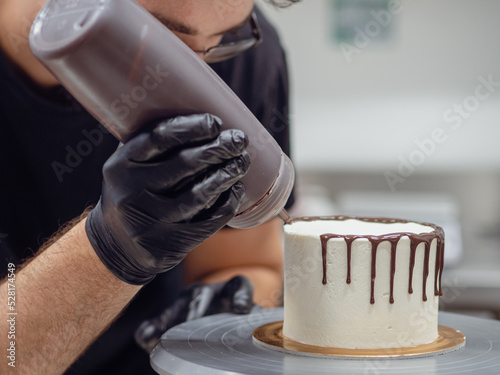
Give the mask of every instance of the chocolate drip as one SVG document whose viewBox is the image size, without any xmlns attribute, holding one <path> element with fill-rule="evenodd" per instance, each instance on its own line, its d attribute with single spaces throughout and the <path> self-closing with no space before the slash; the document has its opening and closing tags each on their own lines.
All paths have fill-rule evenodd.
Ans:
<svg viewBox="0 0 500 375">
<path fill-rule="evenodd" d="M 415 238 L 410 238 L 410 255 L 409 274 L 408 293 L 411 294 L 413 293 L 413 286 L 412 288 L 413 282 L 413 274 L 415 262 L 416 250 L 418 243 Z"/>
<path fill-rule="evenodd" d="M 390 242 L 391 250 L 390 293 L 389 303 L 394 304 L 394 279 L 396 268 L 397 244 L 402 237 L 408 237 L 410 241 L 410 256 L 408 290 L 409 295 L 413 293 L 413 279 L 416 251 L 417 247 L 420 243 L 424 243 L 423 291 L 422 300 L 427 301 L 426 287 L 429 273 L 430 251 L 431 244 L 434 239 L 437 239 L 436 259 L 434 279 L 434 296 L 442 296 L 441 280 L 444 263 L 444 234 L 441 228 L 429 223 L 417 223 L 419 224 L 432 227 L 435 230 L 430 233 L 421 233 L 419 234 L 406 232 L 396 233 L 391 233 L 377 236 L 373 235 L 341 235 L 328 233 L 320 235 L 322 250 L 323 275 L 322 284 L 327 285 L 327 242 L 333 238 L 340 238 L 345 240 L 347 249 L 347 276 L 346 283 L 351 284 L 351 264 L 352 244 L 355 239 L 368 239 L 372 245 L 371 256 L 371 284 L 370 303 L 375 304 L 374 290 L 376 275 L 376 264 L 377 250 L 380 243 L 386 241 Z M 333 220 L 338 221 L 352 219 L 369 222 L 384 223 L 407 223 L 410 221 L 384 218 L 363 218 L 343 216 L 337 216 L 335 217 L 305 217 L 292 219 L 289 223 L 300 221 Z"/>
<path fill-rule="evenodd" d="M 322 257 L 323 273 L 323 277 L 322 282 L 325 286 L 327 282 L 326 271 L 327 273 L 327 243 L 330 239 L 335 238 L 340 238 L 345 240 L 347 247 L 347 272 L 346 283 L 349 284 L 351 283 L 351 264 L 352 242 L 359 238 L 365 238 L 364 236 L 356 235 L 344 235 L 326 234 L 322 234 L 320 238 L 322 246 Z"/>
<path fill-rule="evenodd" d="M 426 288 L 428 275 L 429 273 L 429 266 L 430 248 L 430 244 L 427 242 L 425 242 L 425 253 L 424 260 L 423 281 L 423 301 L 427 301 Z M 437 259 L 437 254 L 436 257 Z"/>
<path fill-rule="evenodd" d="M 322 257 L 323 275 L 322 284 L 325 285 L 327 284 L 327 279 L 326 275 L 327 271 L 327 241 L 331 238 L 326 235 L 322 235 L 320 236 L 322 247 Z"/>
<path fill-rule="evenodd" d="M 439 279 L 440 269 L 436 266 L 434 276 L 434 294 L 435 296 L 439 296 L 442 294 L 438 285 Z M 439 251 L 440 247 L 440 240 L 438 237 L 437 242 L 437 246 L 436 263 L 441 263 L 441 252 Z"/>
<path fill-rule="evenodd" d="M 439 240 L 441 244 L 437 246 L 439 246 L 439 250 L 441 254 L 439 268 L 440 269 L 439 274 L 439 281 L 438 286 L 439 284 L 439 290 L 438 295 L 441 296 L 443 295 L 442 290 L 442 276 L 444 265 L 444 234 L 443 237 Z"/>
<path fill-rule="evenodd" d="M 372 243 L 371 260 L 371 288 L 370 299 L 370 303 L 373 304 L 375 303 L 374 292 L 374 286 L 376 275 L 376 264 L 377 246 Z"/>
<path fill-rule="evenodd" d="M 435 296 L 443 296 L 442 289 L 442 274 L 444 266 L 444 234 L 441 230 L 437 238 L 437 256 L 438 260 L 436 261 L 435 284 Z"/>
<path fill-rule="evenodd" d="M 358 237 L 370 239 L 369 240 L 372 246 L 371 263 L 371 282 L 370 303 L 373 304 L 375 303 L 374 292 L 376 273 L 376 259 L 378 247 L 381 242 L 388 241 L 390 242 L 391 249 L 391 253 L 390 284 L 390 296 L 389 300 L 392 305 L 394 302 L 394 279 L 396 268 L 396 254 L 397 244 L 400 238 L 401 238 L 400 234 L 396 233 L 394 234 L 390 234 L 379 236 L 360 236 Z"/>
<path fill-rule="evenodd" d="M 347 274 L 346 283 L 349 284 L 351 283 L 351 261 L 352 247 L 352 243 L 354 240 L 355 239 L 354 236 L 351 238 L 346 238 L 347 252 Z"/>
<path fill-rule="evenodd" d="M 390 289 L 390 304 L 394 304 L 394 279 L 396 267 L 396 252 L 397 242 L 393 241 L 391 241 L 391 260 Z"/>
</svg>

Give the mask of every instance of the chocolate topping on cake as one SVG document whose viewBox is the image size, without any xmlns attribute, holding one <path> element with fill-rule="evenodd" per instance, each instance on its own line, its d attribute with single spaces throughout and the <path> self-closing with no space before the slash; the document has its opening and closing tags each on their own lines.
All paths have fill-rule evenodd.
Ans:
<svg viewBox="0 0 500 375">
<path fill-rule="evenodd" d="M 428 223 L 415 223 L 434 228 L 433 232 L 427 233 L 415 233 L 405 232 L 391 233 L 380 235 L 343 235 L 328 233 L 320 235 L 322 250 L 323 276 L 322 284 L 327 285 L 327 242 L 333 238 L 341 238 L 345 240 L 347 247 L 347 276 L 346 283 L 351 284 L 351 256 L 352 242 L 358 239 L 368 239 L 372 245 L 371 256 L 371 290 L 370 303 L 375 304 L 374 291 L 374 287 L 376 275 L 376 262 L 378 245 L 382 242 L 386 241 L 390 242 L 391 248 L 390 293 L 390 304 L 394 303 L 394 277 L 396 269 L 396 256 L 397 244 L 402 237 L 408 237 L 410 241 L 410 257 L 408 289 L 409 294 L 413 294 L 413 271 L 415 263 L 415 256 L 417 247 L 420 243 L 424 243 L 423 296 L 422 297 L 423 301 L 427 301 L 426 288 L 429 271 L 430 248 L 433 240 L 437 239 L 437 246 L 436 261 L 434 279 L 434 296 L 442 296 L 441 280 L 444 263 L 444 233 L 441 227 Z M 409 223 L 412 221 L 386 218 L 374 218 L 339 216 L 332 216 L 330 217 L 304 217 L 294 218 L 286 224 L 290 224 L 299 221 L 306 221 L 329 220 L 341 221 L 352 219 L 368 222 L 381 223 Z"/>
</svg>

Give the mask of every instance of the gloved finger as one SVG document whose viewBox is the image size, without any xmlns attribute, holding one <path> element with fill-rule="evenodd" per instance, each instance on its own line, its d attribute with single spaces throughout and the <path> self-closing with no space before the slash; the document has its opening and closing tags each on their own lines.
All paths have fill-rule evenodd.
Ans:
<svg viewBox="0 0 500 375">
<path fill-rule="evenodd" d="M 253 298 L 253 286 L 250 280 L 246 277 L 242 275 L 239 275 L 222 284 L 221 288 L 217 288 L 215 297 L 205 315 L 217 314 L 219 313 L 230 312 L 238 314 L 244 314 L 249 313 L 254 305 Z"/>
<path fill-rule="evenodd" d="M 235 277 L 228 281 L 221 292 L 220 297 L 222 299 L 227 298 L 230 302 L 230 312 L 241 314 L 248 314 L 251 310 L 254 305 L 253 298 L 253 286 L 250 280 L 244 276 L 240 275 Z"/>
<path fill-rule="evenodd" d="M 236 214 L 245 195 L 245 187 L 241 182 L 237 182 L 230 188 L 228 192 L 222 194 L 215 204 L 208 210 L 200 213 L 191 220 L 194 222 L 199 222 L 202 229 L 205 222 L 206 223 L 209 231 L 214 225 L 217 225 L 219 229 L 226 225 Z"/>
<path fill-rule="evenodd" d="M 142 189 L 140 193 L 147 201 L 148 215 L 159 221 L 164 221 L 172 223 L 189 221 L 196 215 L 214 205 L 221 195 L 229 189 L 246 174 L 250 164 L 250 156 L 245 152 L 240 156 L 230 161 L 225 165 L 217 169 L 207 172 L 205 176 L 200 180 L 184 187 L 175 197 L 172 196 L 171 191 L 167 191 L 165 195 L 150 191 L 149 189 Z"/>
<path fill-rule="evenodd" d="M 140 177 L 147 189 L 154 192 L 161 193 L 175 187 L 175 191 L 181 191 L 187 185 L 197 178 L 199 173 L 201 173 L 208 168 L 225 163 L 230 160 L 243 154 L 248 144 L 248 140 L 244 133 L 240 130 L 230 129 L 222 132 L 215 140 L 203 145 L 182 150 L 178 154 L 160 162 L 146 165 L 141 164 L 137 171 L 144 177 Z"/>
<path fill-rule="evenodd" d="M 179 154 L 179 159 L 183 160 L 186 165 L 195 167 L 200 161 L 208 165 L 214 165 L 241 155 L 243 151 L 247 148 L 249 140 L 243 131 L 235 129 L 231 129 L 222 132 L 217 139 L 200 147 L 184 149 Z"/>
<path fill-rule="evenodd" d="M 246 174 L 250 164 L 250 158 L 246 152 L 243 155 L 228 162 L 225 166 L 214 171 L 207 175 L 202 181 L 197 183 L 190 189 L 175 199 L 177 205 L 184 208 L 182 212 L 183 217 L 174 221 L 181 221 L 190 219 L 202 211 L 208 209 L 214 205 L 222 194 L 229 189 Z"/>
<path fill-rule="evenodd" d="M 161 336 L 168 329 L 187 320 L 185 318 L 189 310 L 189 304 L 191 300 L 191 295 L 190 291 L 184 291 L 174 302 L 174 303 L 166 308 L 160 315 L 142 322 L 140 326 L 135 330 L 134 336 L 136 343 L 145 350 L 149 352 L 155 347 Z M 194 288 L 199 288 L 196 284 Z"/>
<path fill-rule="evenodd" d="M 195 114 L 187 116 L 179 116 L 160 121 L 145 131 L 134 137 L 123 146 L 122 152 L 125 152 L 126 158 L 133 162 L 143 162 L 153 160 L 157 158 L 162 158 L 182 148 L 213 140 L 220 134 L 222 126 L 222 122 L 218 117 L 208 114 Z"/>
<path fill-rule="evenodd" d="M 195 319 L 205 316 L 214 298 L 215 294 L 215 290 L 209 285 L 203 285 L 194 290 L 191 301 L 189 303 L 189 307 L 184 321 L 189 321 Z"/>
</svg>

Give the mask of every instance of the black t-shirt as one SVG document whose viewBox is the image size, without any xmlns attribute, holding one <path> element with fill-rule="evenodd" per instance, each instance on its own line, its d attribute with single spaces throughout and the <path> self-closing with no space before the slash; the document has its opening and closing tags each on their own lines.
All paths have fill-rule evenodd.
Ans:
<svg viewBox="0 0 500 375">
<path fill-rule="evenodd" d="M 81 214 L 87 206 L 96 204 L 100 196 L 102 179 L 101 170 L 104 163 L 117 147 L 118 142 L 106 131 L 62 88 L 41 92 L 30 85 L 29 81 L 22 77 L 0 52 L 0 277 L 6 276 L 8 262 L 18 263 L 36 253 L 41 244 L 63 224 Z M 289 154 L 288 99 L 288 85 L 285 58 L 275 31 L 262 15 L 258 13 L 264 39 L 261 45 L 231 60 L 211 65 L 228 84 L 276 139 L 285 153 Z M 133 339 L 133 332 L 142 321 L 155 315 L 172 302 L 182 287 L 182 268 L 177 266 L 174 270 L 158 276 L 140 292 L 124 313 L 71 368 L 66 374 L 155 374 L 150 368 L 148 355 L 137 346 Z"/>
</svg>

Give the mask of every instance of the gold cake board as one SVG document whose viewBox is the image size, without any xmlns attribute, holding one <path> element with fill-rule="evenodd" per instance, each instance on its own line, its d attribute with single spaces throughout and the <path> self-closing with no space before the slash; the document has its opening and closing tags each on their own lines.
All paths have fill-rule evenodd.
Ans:
<svg viewBox="0 0 500 375">
<path fill-rule="evenodd" d="M 361 359 L 392 358 L 414 358 L 442 354 L 462 348 L 465 344 L 465 336 L 459 331 L 455 329 L 440 325 L 438 327 L 438 338 L 434 341 L 428 344 L 424 344 L 410 347 L 375 349 L 356 349 L 334 348 L 317 346 L 301 343 L 283 336 L 282 330 L 283 326 L 283 321 L 278 321 L 265 324 L 253 330 L 253 341 L 259 345 L 270 349 L 297 355 L 319 357 L 336 357 Z"/>
</svg>

